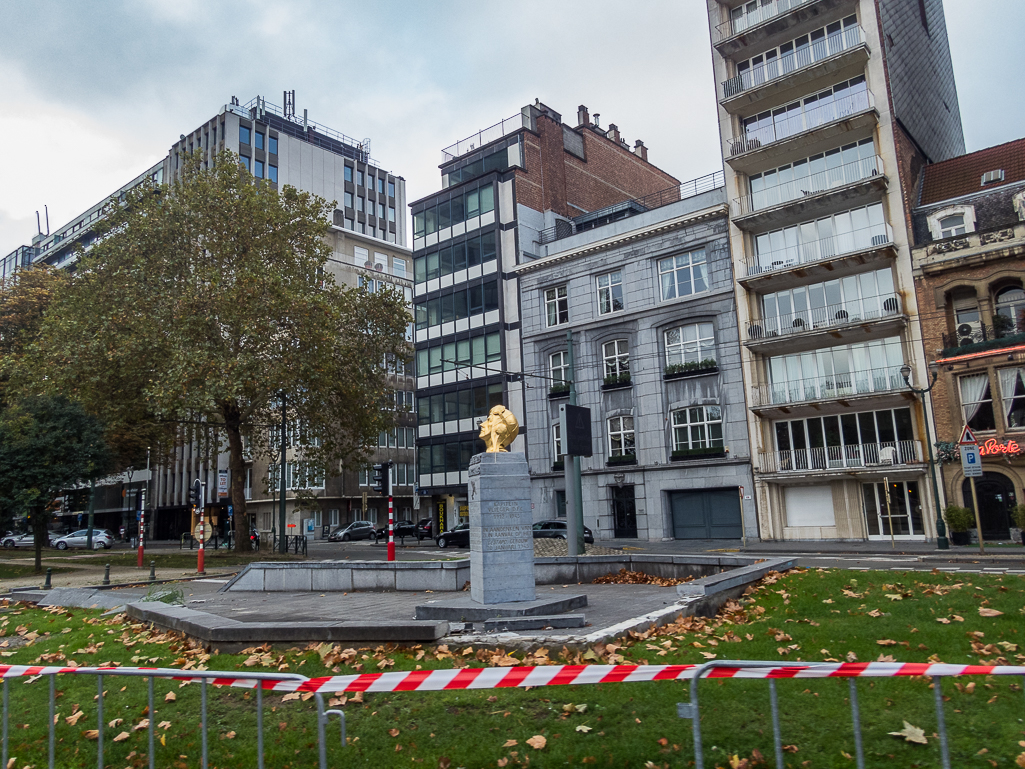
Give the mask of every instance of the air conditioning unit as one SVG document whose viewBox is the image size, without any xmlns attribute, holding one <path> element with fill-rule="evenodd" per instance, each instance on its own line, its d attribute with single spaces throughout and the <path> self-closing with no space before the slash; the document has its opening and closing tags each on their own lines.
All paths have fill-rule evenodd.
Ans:
<svg viewBox="0 0 1025 769">
<path fill-rule="evenodd" d="M 970 323 L 963 323 L 958 326 L 956 331 L 958 339 L 958 346 L 961 346 L 973 344 L 977 341 L 975 338 L 976 329 L 974 325 Z"/>
<path fill-rule="evenodd" d="M 982 175 L 981 180 L 981 187 L 991 183 L 1004 181 L 1004 169 L 998 169 L 996 170 L 989 171 Z"/>
</svg>

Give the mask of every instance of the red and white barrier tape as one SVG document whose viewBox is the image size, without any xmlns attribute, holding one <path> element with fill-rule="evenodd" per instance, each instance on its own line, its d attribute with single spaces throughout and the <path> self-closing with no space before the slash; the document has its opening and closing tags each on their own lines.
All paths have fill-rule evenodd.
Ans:
<svg viewBox="0 0 1025 769">
<path fill-rule="evenodd" d="M 166 668 L 76 667 L 0 665 L 0 677 L 5 678 L 59 674 L 116 674 L 130 671 L 134 674 L 175 679 L 193 679 L 204 678 L 214 685 L 247 688 L 261 687 L 268 691 L 291 692 L 386 692 L 459 690 L 639 682 L 687 679 L 698 665 L 556 665 L 529 667 L 467 668 L 386 672 L 300 679 L 248 678 L 242 673 L 223 671 L 184 671 Z M 868 662 L 864 663 L 813 663 L 791 666 L 732 666 L 727 664 L 706 668 L 704 678 L 825 678 L 990 675 L 1025 675 L 1025 666 L 1003 666 Z"/>
</svg>

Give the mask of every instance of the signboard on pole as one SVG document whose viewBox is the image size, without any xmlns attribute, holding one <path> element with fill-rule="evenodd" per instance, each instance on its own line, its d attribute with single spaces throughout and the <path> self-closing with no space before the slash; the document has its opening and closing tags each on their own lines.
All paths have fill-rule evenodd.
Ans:
<svg viewBox="0 0 1025 769">
<path fill-rule="evenodd" d="M 218 473 L 218 498 L 224 498 L 228 497 L 228 470 L 220 470 Z"/>
<path fill-rule="evenodd" d="M 976 439 L 973 433 L 969 427 L 965 425 L 958 443 L 960 452 L 963 473 L 966 478 L 973 478 L 982 477 L 983 473 L 980 450 Z"/>
<path fill-rule="evenodd" d="M 560 414 L 560 429 L 563 441 L 563 453 L 567 455 L 588 457 L 592 457 L 592 437 L 591 430 L 590 409 L 562 403 L 559 408 Z"/>
</svg>

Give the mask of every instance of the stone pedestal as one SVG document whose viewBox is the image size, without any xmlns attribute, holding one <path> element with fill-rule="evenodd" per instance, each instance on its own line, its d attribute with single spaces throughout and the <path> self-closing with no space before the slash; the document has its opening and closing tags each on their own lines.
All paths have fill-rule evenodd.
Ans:
<svg viewBox="0 0 1025 769">
<path fill-rule="evenodd" d="M 520 453 L 480 453 L 471 459 L 469 467 L 468 497 L 469 501 L 471 599 L 477 603 L 488 604 L 535 600 L 534 555 L 529 473 L 525 456 Z"/>
</svg>

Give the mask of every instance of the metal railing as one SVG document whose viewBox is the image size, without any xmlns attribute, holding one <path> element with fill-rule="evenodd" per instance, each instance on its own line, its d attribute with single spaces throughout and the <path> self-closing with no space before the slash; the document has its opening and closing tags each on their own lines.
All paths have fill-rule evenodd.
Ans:
<svg viewBox="0 0 1025 769">
<path fill-rule="evenodd" d="M 818 307 L 783 315 L 763 318 L 749 323 L 747 330 L 748 339 L 752 341 L 770 339 L 774 337 L 794 335 L 821 329 L 842 327 L 897 316 L 902 313 L 901 296 L 895 293 Z"/>
<path fill-rule="evenodd" d="M 886 222 L 812 241 L 787 245 L 780 248 L 762 252 L 746 260 L 746 275 L 750 277 L 767 273 L 792 269 L 801 265 L 829 260 L 846 254 L 885 247 L 893 243 L 893 230 Z"/>
<path fill-rule="evenodd" d="M 691 719 L 696 769 L 705 768 L 700 715 L 699 682 L 705 678 L 715 678 L 721 684 L 724 679 L 763 679 L 769 682 L 769 707 L 772 723 L 774 755 L 777 769 L 784 769 L 785 764 L 778 694 L 775 679 L 808 679 L 847 678 L 856 768 L 866 767 L 856 677 L 900 677 L 920 676 L 930 679 L 937 721 L 936 731 L 939 741 L 941 767 L 950 769 L 951 765 L 942 688 L 943 678 L 965 675 L 1021 676 L 1025 683 L 1025 668 L 1008 666 L 976 666 L 918 663 L 852 663 L 844 664 L 756 661 L 741 661 L 715 660 L 698 666 L 690 673 L 689 702 L 677 704 L 677 716 Z"/>
<path fill-rule="evenodd" d="M 874 469 L 920 463 L 924 462 L 921 442 L 914 440 L 905 440 L 877 443 L 868 443 L 761 452 L 759 456 L 759 471 L 765 473 L 804 472 L 820 470 L 849 469 Z"/>
<path fill-rule="evenodd" d="M 770 19 L 813 1 L 809 0 L 764 0 L 752 13 L 746 13 L 716 26 L 717 42 L 721 42 L 741 33 L 750 28 Z"/>
<path fill-rule="evenodd" d="M 869 178 L 880 176 L 884 173 L 883 160 L 878 156 L 870 156 L 801 176 L 734 199 L 734 216 L 738 217 L 823 193 L 833 189 L 856 183 Z M 805 164 L 803 169 L 806 173 L 811 164 Z M 788 173 L 794 173 L 794 169 L 786 169 Z"/>
<path fill-rule="evenodd" d="M 976 322 L 960 324 L 955 332 L 943 334 L 943 350 L 965 347 L 965 352 L 971 352 L 975 345 L 1005 340 L 1009 343 L 1023 343 L 1025 339 L 1018 339 L 1025 334 L 1025 322 L 1004 316 L 994 316 L 994 320 L 1001 319 L 993 324 L 987 324 Z"/>
<path fill-rule="evenodd" d="M 800 380 L 767 384 L 756 386 L 752 393 L 754 406 L 767 406 L 841 399 L 865 395 L 898 391 L 906 391 L 907 387 L 897 367 L 891 367 L 832 374 Z"/>
<path fill-rule="evenodd" d="M 364 154 L 369 163 L 369 141 L 365 140 L 361 142 L 338 131 L 308 119 L 302 121 L 293 115 L 286 115 L 281 107 L 267 101 L 258 95 L 240 108 L 246 113 L 245 117 L 254 118 L 256 114 L 256 110 L 260 108 L 298 126 L 308 127 L 317 132 L 355 149 Z"/>
<path fill-rule="evenodd" d="M 587 221 L 579 226 L 575 221 L 559 220 L 555 226 L 539 231 L 537 242 L 541 245 L 565 238 L 594 227 L 594 222 L 608 215 L 620 214 L 617 218 L 623 218 L 684 200 L 724 186 L 724 171 L 720 170 L 656 192 L 643 197 L 621 202 L 587 214 Z"/>
<path fill-rule="evenodd" d="M 801 109 L 786 110 L 778 109 L 768 125 L 747 130 L 741 135 L 729 139 L 729 155 L 734 156 L 753 151 L 798 134 L 875 108 L 873 94 L 865 88 L 837 98 L 815 103 L 816 107 L 806 108 L 804 99 L 800 99 Z"/>
<path fill-rule="evenodd" d="M 446 163 L 521 129 L 530 127 L 530 117 L 522 113 L 518 113 L 451 145 L 442 150 L 442 164 Z"/>
<path fill-rule="evenodd" d="M 849 49 L 862 45 L 865 41 L 860 25 L 854 24 L 813 41 L 810 45 L 789 52 L 748 69 L 734 77 L 722 82 L 724 99 L 728 99 L 744 92 L 806 68 Z"/>
</svg>

